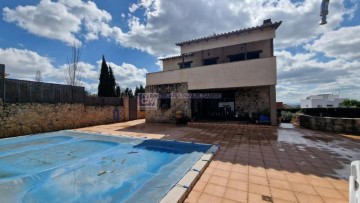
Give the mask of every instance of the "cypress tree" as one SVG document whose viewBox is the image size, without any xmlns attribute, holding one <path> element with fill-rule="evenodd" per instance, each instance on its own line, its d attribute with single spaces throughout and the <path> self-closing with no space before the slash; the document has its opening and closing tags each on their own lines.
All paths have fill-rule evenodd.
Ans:
<svg viewBox="0 0 360 203">
<path fill-rule="evenodd" d="M 116 86 L 115 95 L 116 97 L 120 97 L 121 95 L 121 90 L 119 86 L 118 85 Z"/>
<path fill-rule="evenodd" d="M 98 89 L 98 96 L 100 97 L 104 97 L 108 96 L 107 94 L 109 75 L 108 67 L 106 63 L 104 55 L 103 54 L 102 61 L 101 69 L 100 73 Z"/>
<path fill-rule="evenodd" d="M 112 68 L 109 65 L 109 70 L 108 91 L 109 91 L 108 96 L 111 97 L 115 97 L 115 91 L 116 83 L 115 78 L 113 74 Z"/>
</svg>

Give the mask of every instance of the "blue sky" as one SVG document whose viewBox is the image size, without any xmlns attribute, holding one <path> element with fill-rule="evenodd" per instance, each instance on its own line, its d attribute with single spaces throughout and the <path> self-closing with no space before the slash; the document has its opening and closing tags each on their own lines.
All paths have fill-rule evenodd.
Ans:
<svg viewBox="0 0 360 203">
<path fill-rule="evenodd" d="M 180 51 L 174 43 L 216 33 L 220 33 L 242 28 L 260 25 L 264 19 L 270 18 L 274 21 L 284 21 L 277 33 L 275 44 L 278 66 L 277 100 L 292 103 L 299 103 L 300 99 L 312 94 L 335 93 L 341 92 L 341 97 L 360 99 L 360 54 L 359 50 L 360 12 L 357 0 L 331 0 L 329 9 L 328 24 L 323 26 L 318 25 L 321 0 L 309 0 L 301 1 L 279 0 L 244 1 L 230 0 L 223 1 L 207 0 L 140 0 L 136 1 L 124 0 L 118 1 L 112 0 L 92 1 L 70 0 L 43 0 L 39 1 L 27 0 L 1 0 L 0 5 L 1 9 L 0 28 L 0 63 L 4 64 L 11 78 L 34 80 L 36 71 L 40 69 L 44 81 L 64 84 L 64 71 L 73 43 L 77 44 L 81 49 L 81 63 L 83 70 L 83 85 L 92 92 L 97 91 L 100 58 L 104 54 L 108 63 L 113 67 L 116 78 L 122 88 L 145 84 L 145 73 L 161 70 L 161 65 L 156 58 L 176 54 Z"/>
</svg>

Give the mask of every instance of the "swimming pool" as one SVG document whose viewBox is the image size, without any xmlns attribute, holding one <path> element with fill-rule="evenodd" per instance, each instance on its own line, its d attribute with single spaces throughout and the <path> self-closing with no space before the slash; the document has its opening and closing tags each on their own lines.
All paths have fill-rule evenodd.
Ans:
<svg viewBox="0 0 360 203">
<path fill-rule="evenodd" d="M 200 174 L 217 150 L 216 146 L 202 144 L 128 137 L 97 134 L 72 131 L 60 131 L 56 132 L 39 134 L 13 138 L 0 139 L 0 202 L 50 202 L 100 202 L 155 202 L 164 201 L 175 198 L 182 198 L 186 190 Z"/>
</svg>

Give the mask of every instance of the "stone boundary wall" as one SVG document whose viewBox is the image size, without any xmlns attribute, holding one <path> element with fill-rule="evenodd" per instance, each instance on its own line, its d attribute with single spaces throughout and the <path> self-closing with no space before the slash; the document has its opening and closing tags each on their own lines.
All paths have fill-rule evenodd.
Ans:
<svg viewBox="0 0 360 203">
<path fill-rule="evenodd" d="M 124 121 L 124 109 L 121 105 L 117 107 L 113 106 L 86 106 L 83 104 L 51 104 L 29 103 L 24 103 L 4 104 L 0 98 L 0 138 L 24 135 L 38 133 L 53 131 L 83 127 L 95 125 L 106 124 Z M 119 111 L 119 121 L 114 120 L 114 116 L 113 112 L 116 107 Z"/>
<path fill-rule="evenodd" d="M 318 117 L 306 115 L 301 115 L 299 116 L 300 126 L 311 129 L 315 130 L 319 130 L 333 132 L 354 133 L 360 133 L 360 118 L 346 118 L 324 117 Z"/>
</svg>

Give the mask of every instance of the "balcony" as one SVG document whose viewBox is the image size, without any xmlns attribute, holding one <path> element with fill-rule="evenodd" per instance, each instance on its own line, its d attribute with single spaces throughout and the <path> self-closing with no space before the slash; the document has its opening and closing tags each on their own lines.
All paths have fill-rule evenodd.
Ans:
<svg viewBox="0 0 360 203">
<path fill-rule="evenodd" d="M 184 69 L 180 69 L 153 73 L 147 73 L 146 85 L 155 85 L 188 82 L 188 90 L 214 89 L 223 88 L 246 87 L 254 86 L 275 85 L 276 83 L 276 57 L 270 57 L 266 58 L 262 58 L 258 59 L 234 62 L 217 64 Z"/>
</svg>

